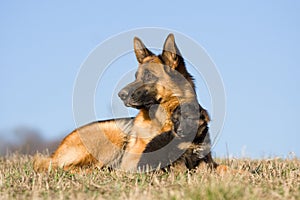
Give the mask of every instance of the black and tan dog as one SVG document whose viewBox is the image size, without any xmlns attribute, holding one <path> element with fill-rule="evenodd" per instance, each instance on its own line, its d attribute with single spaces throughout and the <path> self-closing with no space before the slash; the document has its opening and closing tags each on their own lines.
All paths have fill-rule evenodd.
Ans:
<svg viewBox="0 0 300 200">
<path fill-rule="evenodd" d="M 36 156 L 34 160 L 34 169 L 37 171 L 60 167 L 60 168 L 69 169 L 90 165 L 105 166 L 130 171 L 136 171 L 139 160 L 148 143 L 156 136 L 160 134 L 171 130 L 173 125 L 171 119 L 171 115 L 178 106 L 185 101 L 192 101 L 196 99 L 193 80 L 192 76 L 187 71 L 183 59 L 175 43 L 174 37 L 171 33 L 166 40 L 161 54 L 157 56 L 147 49 L 140 39 L 134 37 L 134 49 L 139 65 L 136 75 L 135 81 L 129 84 L 119 92 L 119 96 L 123 101 L 125 105 L 139 109 L 137 116 L 133 118 L 125 118 L 94 122 L 79 128 L 75 130 L 65 137 L 55 152 L 50 157 Z"/>
<path fill-rule="evenodd" d="M 171 117 L 173 124 L 172 130 L 161 134 L 152 139 L 147 145 L 138 164 L 138 168 L 142 171 L 148 171 L 155 170 L 160 168 L 167 169 L 171 168 L 180 171 L 187 169 L 194 169 L 202 163 L 207 163 L 211 168 L 215 168 L 219 165 L 213 161 L 211 154 L 211 143 L 208 128 L 208 124 L 210 120 L 207 111 L 200 106 L 196 100 L 192 102 L 184 102 L 175 109 Z"/>
</svg>

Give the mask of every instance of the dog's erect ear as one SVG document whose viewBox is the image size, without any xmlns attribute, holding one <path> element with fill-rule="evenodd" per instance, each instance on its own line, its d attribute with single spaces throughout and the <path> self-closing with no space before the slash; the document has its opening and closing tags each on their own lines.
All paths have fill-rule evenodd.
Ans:
<svg viewBox="0 0 300 200">
<path fill-rule="evenodd" d="M 162 54 L 162 58 L 166 65 L 167 65 L 174 69 L 178 66 L 179 62 L 179 57 L 181 57 L 181 55 L 176 45 L 174 36 L 173 34 L 169 34 L 165 41 Z"/>
<path fill-rule="evenodd" d="M 150 50 L 148 50 L 141 40 L 139 38 L 135 37 L 134 40 L 134 50 L 136 57 L 138 61 L 138 62 L 142 64 L 144 59 L 145 58 L 149 56 L 154 55 Z"/>
</svg>

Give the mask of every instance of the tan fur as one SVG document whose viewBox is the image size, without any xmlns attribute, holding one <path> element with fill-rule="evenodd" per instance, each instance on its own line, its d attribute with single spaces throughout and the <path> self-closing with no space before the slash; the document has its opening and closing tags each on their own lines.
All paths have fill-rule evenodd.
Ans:
<svg viewBox="0 0 300 200">
<path fill-rule="evenodd" d="M 172 123 L 170 119 L 172 111 L 178 106 L 179 102 L 178 100 L 174 101 L 170 100 L 165 102 L 167 103 L 161 104 L 159 108 L 160 112 L 157 112 L 157 116 L 153 119 L 150 118 L 148 112 L 142 109 L 136 117 L 134 121 L 133 133 L 136 134 L 130 138 L 127 145 L 126 151 L 122 160 L 121 169 L 129 171 L 135 171 L 137 165 L 144 150 L 147 145 L 154 137 L 163 132 L 171 130 L 172 126 Z"/>
<path fill-rule="evenodd" d="M 47 170 L 51 163 L 51 167 L 54 168 L 61 167 L 59 168 L 69 169 L 70 167 L 97 164 L 97 166 L 102 166 L 105 164 L 114 164 L 114 159 L 122 154 L 122 149 L 125 144 L 127 136 L 123 133 L 114 121 L 108 121 L 110 122 L 95 123 L 85 126 L 74 131 L 65 138 L 61 143 L 58 148 L 50 158 L 40 159 L 38 157 L 34 159 L 34 169 L 37 171 L 43 170 Z M 98 134 L 93 134 L 96 132 Z"/>
<path fill-rule="evenodd" d="M 48 158 L 44 158 L 37 155 L 34 159 L 34 170 L 37 171 L 42 171 L 49 170 L 52 168 L 56 168 L 58 167 L 63 168 L 67 170 L 71 167 L 79 165 L 87 165 L 93 163 L 96 161 L 92 155 L 88 152 L 85 146 L 82 142 L 78 133 L 78 131 L 74 131 L 65 138 L 61 143 L 56 151 L 52 156 Z"/>
</svg>

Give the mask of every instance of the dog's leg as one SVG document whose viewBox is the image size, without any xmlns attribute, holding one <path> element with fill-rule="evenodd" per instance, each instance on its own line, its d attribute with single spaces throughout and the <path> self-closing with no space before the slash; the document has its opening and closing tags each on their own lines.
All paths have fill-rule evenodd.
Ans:
<svg viewBox="0 0 300 200">
<path fill-rule="evenodd" d="M 83 143 L 77 131 L 74 131 L 65 138 L 59 146 L 52 156 L 48 157 L 44 158 L 46 157 L 36 156 L 34 159 L 34 170 L 37 171 L 45 171 L 57 168 L 63 168 L 67 170 L 72 167 L 73 167 L 80 165 L 81 166 L 96 163 L 96 159 L 87 151 L 87 149 Z"/>
<path fill-rule="evenodd" d="M 128 126 L 130 127 L 131 120 L 111 120 L 113 121 L 97 122 L 81 127 L 69 134 L 61 143 L 53 155 L 47 158 L 39 156 L 36 156 L 34 160 L 34 167 L 35 171 L 45 171 L 51 168 L 62 168 L 66 170 L 76 167 L 88 166 L 94 164 L 99 168 L 105 165 L 106 166 L 118 167 L 123 154 L 128 135 L 122 131 Z"/>
</svg>

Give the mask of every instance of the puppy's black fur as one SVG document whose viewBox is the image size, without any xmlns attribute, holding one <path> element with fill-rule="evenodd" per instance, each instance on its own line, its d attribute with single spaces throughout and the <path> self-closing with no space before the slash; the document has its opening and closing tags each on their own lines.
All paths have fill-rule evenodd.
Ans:
<svg viewBox="0 0 300 200">
<path fill-rule="evenodd" d="M 184 166 L 190 170 L 195 168 L 202 162 L 208 163 L 210 167 L 217 168 L 217 164 L 213 161 L 211 154 L 211 143 L 208 130 L 208 123 L 210 120 L 206 110 L 201 107 L 197 102 L 190 102 L 188 103 L 184 103 L 180 105 L 174 110 L 171 119 L 174 124 L 171 131 L 165 132 L 157 136 L 151 140 L 146 147 L 140 160 L 138 165 L 139 169 L 145 171 L 158 168 Z"/>
</svg>

